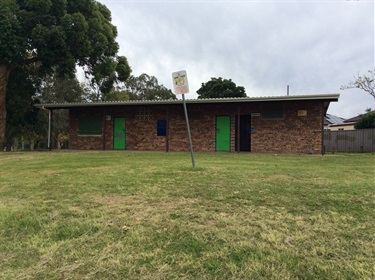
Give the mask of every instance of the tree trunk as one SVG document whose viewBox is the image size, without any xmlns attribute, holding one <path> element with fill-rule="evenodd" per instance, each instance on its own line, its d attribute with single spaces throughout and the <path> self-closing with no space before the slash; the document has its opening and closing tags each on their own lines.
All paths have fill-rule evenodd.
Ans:
<svg viewBox="0 0 375 280">
<path fill-rule="evenodd" d="M 13 148 L 13 152 L 14 150 L 15 152 L 18 151 L 18 145 L 19 143 L 18 138 L 14 137 L 16 138 L 13 138 L 13 146 L 12 144 Z"/>
<path fill-rule="evenodd" d="M 9 66 L 5 64 L 6 65 L 0 65 L 0 148 L 2 149 L 5 142 L 5 138 L 6 118 L 6 95 L 7 85 L 9 74 Z"/>
</svg>

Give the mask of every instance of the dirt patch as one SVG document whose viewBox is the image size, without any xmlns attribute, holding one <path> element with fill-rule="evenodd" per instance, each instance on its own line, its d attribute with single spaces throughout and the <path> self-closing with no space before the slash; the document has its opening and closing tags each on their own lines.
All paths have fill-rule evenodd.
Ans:
<svg viewBox="0 0 375 280">
<path fill-rule="evenodd" d="M 43 203 L 54 203 L 57 201 L 55 200 L 50 199 L 48 200 L 44 200 Z"/>
<path fill-rule="evenodd" d="M 130 208 L 128 207 L 144 208 L 151 207 L 155 209 L 173 210 L 182 206 L 189 205 L 193 205 L 200 201 L 197 199 L 187 199 L 183 198 L 177 199 L 169 199 L 163 198 L 163 201 L 157 200 L 151 200 L 143 196 L 123 196 L 117 195 L 101 196 L 95 195 L 97 196 L 93 196 L 93 201 L 110 207 Z"/>
<path fill-rule="evenodd" d="M 69 207 L 69 210 L 74 212 L 78 212 L 82 210 L 80 207 L 76 206 L 73 206 Z"/>
<path fill-rule="evenodd" d="M 93 196 L 93 202 L 100 204 L 99 211 L 105 212 L 111 216 L 117 225 L 121 221 L 134 225 L 139 224 L 161 224 L 170 219 L 171 215 L 179 212 L 178 216 L 182 215 L 188 215 L 195 212 L 197 208 L 197 203 L 201 204 L 198 199 L 189 199 L 179 198 L 181 199 L 164 198 L 161 200 L 156 199 L 154 200 L 141 196 L 126 196 L 112 195 L 108 196 Z"/>
<path fill-rule="evenodd" d="M 104 205 L 115 206 L 125 206 L 138 205 L 143 203 L 146 201 L 145 197 L 141 196 L 126 196 L 114 195 L 102 196 L 97 195 L 93 196 L 93 201 Z"/>
<path fill-rule="evenodd" d="M 41 170 L 37 172 L 40 173 L 38 174 L 53 176 L 58 176 L 61 175 L 57 172 L 55 171 L 57 170 Z"/>
</svg>

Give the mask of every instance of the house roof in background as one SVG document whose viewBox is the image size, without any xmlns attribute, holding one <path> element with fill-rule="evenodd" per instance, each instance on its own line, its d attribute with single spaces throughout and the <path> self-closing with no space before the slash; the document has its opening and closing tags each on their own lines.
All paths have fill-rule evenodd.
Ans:
<svg viewBox="0 0 375 280">
<path fill-rule="evenodd" d="M 227 98 L 219 98 L 197 99 L 187 99 L 186 102 L 188 104 L 206 104 L 229 103 L 275 102 L 286 101 L 307 101 L 320 100 L 325 101 L 325 107 L 327 108 L 330 102 L 338 101 L 340 94 L 317 94 L 315 95 L 305 95 L 283 96 L 259 97 L 249 97 Z M 140 101 L 136 100 L 120 101 L 87 102 L 59 103 L 54 103 L 36 104 L 35 107 L 45 109 L 65 109 L 81 107 L 92 107 L 115 106 L 123 106 L 146 105 L 155 105 L 178 104 L 183 104 L 183 100 L 171 100 L 144 100 Z"/>
<path fill-rule="evenodd" d="M 324 122 L 324 125 L 332 125 L 339 124 L 343 123 L 345 119 L 334 115 L 328 114 L 326 114 Z"/>
<path fill-rule="evenodd" d="M 342 127 L 353 126 L 357 123 L 355 122 L 350 122 L 346 123 L 334 124 L 330 125 L 330 127 Z"/>
<path fill-rule="evenodd" d="M 360 114 L 356 116 L 345 120 L 344 122 L 347 123 L 353 123 L 353 122 L 355 123 L 359 121 L 361 117 L 362 116 L 370 114 L 375 113 L 375 111 L 371 111 L 363 114 Z"/>
</svg>

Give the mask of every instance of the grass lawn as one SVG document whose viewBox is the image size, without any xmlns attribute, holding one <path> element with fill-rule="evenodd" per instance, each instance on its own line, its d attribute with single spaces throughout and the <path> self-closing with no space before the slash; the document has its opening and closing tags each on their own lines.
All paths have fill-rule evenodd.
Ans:
<svg viewBox="0 0 375 280">
<path fill-rule="evenodd" d="M 196 153 L 197 168 L 193 171 L 189 153 L 108 152 L 38 152 L 0 153 L 0 279 L 375 279 L 375 156 L 371 154 L 342 154 L 321 156 L 277 155 L 223 153 Z"/>
</svg>

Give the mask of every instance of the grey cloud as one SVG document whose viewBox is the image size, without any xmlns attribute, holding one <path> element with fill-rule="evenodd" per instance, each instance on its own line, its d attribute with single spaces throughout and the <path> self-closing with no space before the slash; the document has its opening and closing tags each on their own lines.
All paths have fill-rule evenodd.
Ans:
<svg viewBox="0 0 375 280">
<path fill-rule="evenodd" d="M 152 2 L 102 1 L 111 10 L 114 23 L 118 28 L 121 54 L 127 56 L 135 75 L 145 73 L 156 76 L 161 83 L 172 89 L 171 72 L 186 69 L 188 73 L 191 94 L 187 98 L 194 98 L 202 82 L 206 82 L 212 77 L 230 78 L 238 85 L 245 86 L 248 96 L 282 95 L 286 93 L 286 86 L 290 85 L 291 94 L 341 93 L 340 101 L 330 106 L 329 112 L 343 117 L 350 117 L 375 104 L 370 95 L 360 91 L 339 91 L 340 86 L 349 82 L 357 72 L 365 73 L 374 66 L 374 3 L 361 1 L 257 1 L 235 2 L 214 1 Z"/>
</svg>

